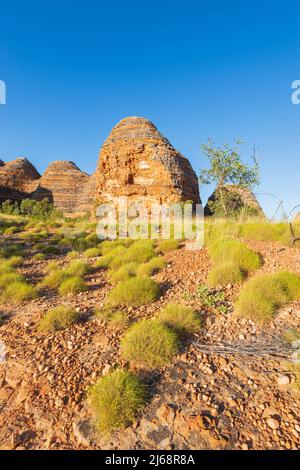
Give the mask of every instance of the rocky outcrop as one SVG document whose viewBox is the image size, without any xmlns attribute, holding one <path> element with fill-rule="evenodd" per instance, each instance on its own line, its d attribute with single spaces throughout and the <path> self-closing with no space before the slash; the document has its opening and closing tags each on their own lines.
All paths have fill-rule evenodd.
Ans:
<svg viewBox="0 0 300 470">
<path fill-rule="evenodd" d="M 40 175 L 32 164 L 25 158 L 18 158 L 5 164 L 1 159 L 0 166 L 0 203 L 8 199 L 20 201 L 29 194 L 39 179 Z"/>
<path fill-rule="evenodd" d="M 96 172 L 96 198 L 98 202 L 112 201 L 119 196 L 127 196 L 132 201 L 144 201 L 148 203 L 155 202 L 170 204 L 175 202 L 191 200 L 195 203 L 200 203 L 199 189 L 197 177 L 188 160 L 176 150 L 148 119 L 137 117 L 130 117 L 122 120 L 115 126 L 105 142 L 100 152 L 98 166 Z"/>
<path fill-rule="evenodd" d="M 19 201 L 25 198 L 40 200 L 46 197 L 59 209 L 68 214 L 82 214 L 90 212 L 97 203 L 110 201 L 120 196 L 128 196 L 133 201 L 160 202 L 168 205 L 180 201 L 192 201 L 196 204 L 200 202 L 198 183 L 197 177 L 188 160 L 177 151 L 173 147 L 160 133 L 152 123 L 144 118 L 131 117 L 122 120 L 112 131 L 101 149 L 97 170 L 95 174 L 91 176 L 83 172 L 72 161 L 55 161 L 49 165 L 42 177 L 27 159 L 22 158 L 6 163 L 0 160 L 0 202 L 7 200 Z"/>
<path fill-rule="evenodd" d="M 237 196 L 237 203 L 240 203 L 240 209 L 248 207 L 254 211 L 257 216 L 264 216 L 263 211 L 255 196 L 251 190 L 247 188 L 241 187 L 237 185 L 226 185 L 225 190 Z M 213 208 L 212 203 L 216 202 L 218 198 L 218 190 L 217 188 L 209 198 L 205 207 L 205 215 L 208 216 L 214 215 L 214 211 Z"/>
<path fill-rule="evenodd" d="M 61 210 L 67 214 L 87 212 L 91 206 L 92 200 L 94 197 L 94 192 L 93 179 L 87 173 L 83 172 L 71 161 L 53 161 L 48 167 L 43 175 L 39 180 L 36 188 L 31 197 L 38 200 L 48 197 L 53 202 L 54 206 Z"/>
<path fill-rule="evenodd" d="M 77 213 L 79 214 L 89 212 L 92 206 L 95 196 L 95 186 L 94 177 L 82 172 L 73 162 L 67 161 L 56 161 L 50 164 L 42 177 L 32 164 L 25 158 L 19 158 L 7 163 L 0 161 L 0 203 L 6 200 L 19 201 L 25 198 L 29 198 L 40 200 L 47 197 L 56 207 L 67 214 Z"/>
</svg>

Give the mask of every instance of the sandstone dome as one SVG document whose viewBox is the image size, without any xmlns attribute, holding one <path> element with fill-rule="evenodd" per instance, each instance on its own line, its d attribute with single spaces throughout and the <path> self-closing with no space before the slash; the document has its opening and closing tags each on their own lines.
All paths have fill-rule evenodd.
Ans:
<svg viewBox="0 0 300 470">
<path fill-rule="evenodd" d="M 200 203 L 199 189 L 197 177 L 188 160 L 174 148 L 166 138 L 162 135 L 150 120 L 140 117 L 128 117 L 123 119 L 114 127 L 101 148 L 96 174 L 96 198 L 99 202 L 112 201 L 119 196 L 127 196 L 133 201 L 157 202 L 166 204 L 170 204 L 175 202 L 191 200 L 196 204 Z"/>
</svg>

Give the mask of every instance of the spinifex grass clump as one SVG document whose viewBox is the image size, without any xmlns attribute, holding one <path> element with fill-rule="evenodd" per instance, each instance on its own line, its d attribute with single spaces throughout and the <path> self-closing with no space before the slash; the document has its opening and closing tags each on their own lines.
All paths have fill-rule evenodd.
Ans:
<svg viewBox="0 0 300 470">
<path fill-rule="evenodd" d="M 111 271 L 108 274 L 108 278 L 114 283 L 116 283 L 124 281 L 130 278 L 135 276 L 137 271 L 138 265 L 137 263 L 127 263 L 120 267 L 119 269 Z"/>
<path fill-rule="evenodd" d="M 136 272 L 137 276 L 151 276 L 157 272 L 161 269 L 165 268 L 167 264 L 163 257 L 155 257 L 146 263 L 145 263 L 138 265 Z"/>
<path fill-rule="evenodd" d="M 261 257 L 253 250 L 240 241 L 236 240 L 221 239 L 208 246 L 208 251 L 214 265 L 212 270 L 209 275 L 208 282 L 212 285 L 219 285 L 217 284 L 225 285 L 231 283 L 237 283 L 242 281 L 247 274 L 256 270 L 261 266 Z"/>
<path fill-rule="evenodd" d="M 119 283 L 117 286 L 112 289 L 108 295 L 107 299 L 109 303 L 113 305 L 136 306 L 140 306 L 149 304 L 153 302 L 159 298 L 160 293 L 160 289 L 157 283 L 153 280 L 149 278 L 145 277 L 134 277 Z"/>
<path fill-rule="evenodd" d="M 136 376 L 127 371 L 118 369 L 101 378 L 90 388 L 88 393 L 90 405 L 93 413 L 95 424 L 100 432 L 108 433 L 115 429 L 125 427 L 133 422 L 136 417 L 138 412 L 142 409 L 145 403 L 145 388 Z"/>
<path fill-rule="evenodd" d="M 62 305 L 52 309 L 48 311 L 42 319 L 39 324 L 39 330 L 43 332 L 51 332 L 63 329 L 68 327 L 79 319 L 80 315 L 74 308 L 66 305 Z"/>
<path fill-rule="evenodd" d="M 101 249 L 96 247 L 91 247 L 93 248 L 88 248 L 88 249 L 84 251 L 83 255 L 88 258 L 90 258 L 97 257 L 101 255 Z"/>
<path fill-rule="evenodd" d="M 125 247 L 121 245 L 116 247 L 112 249 L 107 252 L 97 260 L 95 264 L 95 268 L 105 268 L 103 269 L 110 267 L 112 262 L 116 259 L 114 258 L 120 257 L 123 263 L 124 262 L 125 263 L 124 257 L 126 252 L 127 251 Z"/>
<path fill-rule="evenodd" d="M 90 265 L 80 260 L 72 260 L 69 265 L 65 270 L 66 274 L 72 276 L 83 276 L 89 273 L 90 269 Z"/>
<path fill-rule="evenodd" d="M 63 280 L 59 287 L 59 294 L 63 296 L 72 293 L 76 294 L 82 292 L 83 292 L 88 289 L 84 280 L 81 276 L 70 276 Z"/>
<path fill-rule="evenodd" d="M 85 291 L 87 287 L 83 278 L 83 275 L 89 271 L 89 266 L 82 261 L 78 260 L 73 260 L 66 269 L 58 268 L 57 264 L 53 263 L 48 266 L 49 273 L 42 282 L 40 286 L 45 286 L 50 288 L 59 290 L 60 295 L 65 295 L 71 293 L 77 293 Z"/>
<path fill-rule="evenodd" d="M 152 258 L 155 257 L 155 252 L 153 248 L 147 244 L 142 244 L 138 242 L 135 242 L 129 247 L 124 255 L 124 263 L 134 262 L 139 263 L 144 263 L 148 261 Z"/>
<path fill-rule="evenodd" d="M 170 303 L 165 306 L 161 311 L 158 316 L 158 318 L 162 323 L 170 328 L 180 335 L 185 334 L 189 334 L 196 333 L 201 327 L 201 323 L 199 317 L 195 311 L 188 307 L 183 305 Z"/>
<path fill-rule="evenodd" d="M 12 271 L 17 267 L 18 267 L 22 264 L 23 260 L 23 258 L 19 256 L 12 256 L 11 258 L 5 259 L 0 259 L 0 274 L 1 274 Z"/>
<path fill-rule="evenodd" d="M 292 301 L 300 299 L 300 277 L 293 273 L 284 272 L 274 274 L 262 275 L 249 280 L 242 289 L 236 305 L 236 312 L 238 315 L 262 322 L 270 320 L 274 317 L 280 308 Z"/>
<path fill-rule="evenodd" d="M 241 269 L 247 272 L 253 271 L 257 269 L 261 266 L 261 260 L 259 256 L 255 251 L 248 247 L 243 243 L 237 240 L 221 240 L 211 245 L 208 250 L 211 257 L 214 263 L 218 265 L 225 263 L 231 262 L 237 266 Z"/>
<path fill-rule="evenodd" d="M 164 325 L 158 320 L 142 320 L 131 327 L 124 336 L 121 342 L 121 350 L 124 357 L 129 360 L 132 360 L 138 364 L 150 367 L 159 367 L 171 362 L 173 358 L 178 352 L 178 339 L 176 333 Z"/>
<path fill-rule="evenodd" d="M 209 285 L 214 286 L 231 284 L 236 284 L 242 282 L 244 279 L 244 274 L 238 266 L 231 262 L 227 262 L 215 267 L 211 270 L 208 277 L 208 281 Z"/>
<path fill-rule="evenodd" d="M 5 290 L 1 293 L 1 303 L 11 303 L 17 305 L 24 301 L 31 300 L 37 297 L 37 293 L 36 289 L 24 281 L 18 281 L 16 280 L 6 286 Z"/>
<path fill-rule="evenodd" d="M 180 243 L 178 240 L 174 239 L 170 239 L 168 240 L 164 240 L 160 242 L 157 248 L 157 252 L 162 254 L 166 253 L 170 251 L 173 251 L 179 248 L 180 247 Z"/>
</svg>

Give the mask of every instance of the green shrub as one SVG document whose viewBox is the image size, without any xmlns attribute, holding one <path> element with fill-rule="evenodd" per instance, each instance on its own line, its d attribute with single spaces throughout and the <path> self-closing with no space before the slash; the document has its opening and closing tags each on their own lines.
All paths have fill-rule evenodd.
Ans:
<svg viewBox="0 0 300 470">
<path fill-rule="evenodd" d="M 132 243 L 131 240 L 127 239 L 118 239 L 116 240 L 111 240 L 113 241 L 106 240 L 102 242 L 98 245 L 100 248 L 103 255 L 105 255 L 116 248 L 121 247 L 125 248 L 126 247 L 130 245 Z"/>
<path fill-rule="evenodd" d="M 59 294 L 62 295 L 66 295 L 70 293 L 72 293 L 76 294 L 84 291 L 88 289 L 85 283 L 83 278 L 80 276 L 71 276 L 62 281 L 59 288 Z"/>
<path fill-rule="evenodd" d="M 123 281 L 135 276 L 136 274 L 137 269 L 138 265 L 135 263 L 127 263 L 129 264 L 125 264 L 115 271 L 110 271 L 108 274 L 108 278 L 114 283 L 122 282 Z"/>
<path fill-rule="evenodd" d="M 84 251 L 83 255 L 88 258 L 90 258 L 97 257 L 101 255 L 101 250 L 98 248 L 94 247 L 92 248 L 88 248 L 88 249 Z"/>
<path fill-rule="evenodd" d="M 43 332 L 51 332 L 67 328 L 72 324 L 78 321 L 80 314 L 71 306 L 62 305 L 57 307 L 50 309 L 40 321 L 38 329 Z"/>
<path fill-rule="evenodd" d="M 144 263 L 148 261 L 155 256 L 155 251 L 151 247 L 138 244 L 134 244 L 129 247 L 124 255 L 124 263 L 134 262 L 137 263 Z"/>
<path fill-rule="evenodd" d="M 158 299 L 160 294 L 160 290 L 159 287 L 153 280 L 146 277 L 134 277 L 119 283 L 117 286 L 112 289 L 108 295 L 108 302 L 113 305 L 136 306 L 146 305 L 151 303 Z"/>
<path fill-rule="evenodd" d="M 231 262 L 229 262 L 222 264 L 218 265 L 211 270 L 208 277 L 208 282 L 211 286 L 226 285 L 230 283 L 235 284 L 242 282 L 244 278 L 244 274 L 238 266 Z"/>
<path fill-rule="evenodd" d="M 8 302 L 17 305 L 27 300 L 31 300 L 37 297 L 37 291 L 30 285 L 25 282 L 21 281 L 15 281 L 8 285 L 7 285 L 1 296 L 2 303 L 6 303 Z"/>
<path fill-rule="evenodd" d="M 138 265 L 136 272 L 137 276 L 151 276 L 161 269 L 165 268 L 167 264 L 163 257 L 155 257 L 146 263 L 145 263 Z"/>
<path fill-rule="evenodd" d="M 125 334 L 121 341 L 121 350 L 124 357 L 128 360 L 132 360 L 139 364 L 151 367 L 159 367 L 171 362 L 172 358 L 178 353 L 178 342 L 177 335 L 159 321 L 155 320 L 142 320 L 131 327 Z"/>
<path fill-rule="evenodd" d="M 23 258 L 19 256 L 12 256 L 11 258 L 7 259 L 0 259 L 0 274 L 3 273 L 9 272 L 13 270 L 17 267 L 21 265 L 23 261 Z"/>
<path fill-rule="evenodd" d="M 42 282 L 42 285 L 56 290 L 67 277 L 65 270 L 61 269 L 53 269 L 44 279 Z"/>
<path fill-rule="evenodd" d="M 15 272 L 16 271 L 12 271 L 1 274 L 0 275 L 0 292 L 2 291 L 8 286 L 13 283 L 18 282 L 23 282 L 24 280 L 24 276 Z"/>
<path fill-rule="evenodd" d="M 165 325 L 173 330 L 179 334 L 192 334 L 198 332 L 201 327 L 201 323 L 199 317 L 195 311 L 188 307 L 183 305 L 170 303 L 165 306 L 158 315 L 158 319 Z"/>
<path fill-rule="evenodd" d="M 89 401 L 97 429 L 102 432 L 107 433 L 115 429 L 125 427 L 133 422 L 137 414 L 142 408 L 145 402 L 145 390 L 138 378 L 128 371 L 118 369 L 101 378 L 90 388 L 88 393 Z"/>
<path fill-rule="evenodd" d="M 237 240 L 221 240 L 216 242 L 209 246 L 208 251 L 212 259 L 215 264 L 220 265 L 231 262 L 233 264 L 238 267 L 243 271 L 247 273 L 253 271 L 257 270 L 261 265 L 261 260 L 259 255 L 253 250 L 249 248 L 243 243 Z"/>
<path fill-rule="evenodd" d="M 87 243 L 88 246 L 92 247 L 96 247 L 100 240 L 99 239 L 98 235 L 95 233 L 91 233 L 85 237 L 85 239 Z"/>
<path fill-rule="evenodd" d="M 42 250 L 44 254 L 49 255 L 57 255 L 61 253 L 61 251 L 58 246 L 52 245 L 47 245 L 49 246 L 44 246 Z"/>
<path fill-rule="evenodd" d="M 236 313 L 241 316 L 260 321 L 267 321 L 272 319 L 276 314 L 279 308 L 294 300 L 298 300 L 300 297 L 299 284 L 299 277 L 292 273 L 278 273 L 274 274 L 262 275 L 249 280 L 245 285 L 241 291 L 238 299 L 236 303 Z"/>
<path fill-rule="evenodd" d="M 95 268 L 106 268 L 110 267 L 114 259 L 121 256 L 122 257 L 124 256 L 126 252 L 126 248 L 123 246 L 118 246 L 111 250 L 110 250 L 96 261 L 95 265 Z"/>
<path fill-rule="evenodd" d="M 159 244 L 157 248 L 157 252 L 163 254 L 168 252 L 173 251 L 179 248 L 180 247 L 180 243 L 178 240 L 174 239 L 170 239 L 168 240 L 162 240 Z"/>
<path fill-rule="evenodd" d="M 90 269 L 90 266 L 86 263 L 80 260 L 73 260 L 65 270 L 65 273 L 69 276 L 84 276 L 84 275 L 89 273 Z"/>
<path fill-rule="evenodd" d="M 261 241 L 274 241 L 281 240 L 279 239 L 289 233 L 289 229 L 287 223 L 280 223 L 276 224 L 268 222 L 255 222 L 242 224 L 240 227 L 240 236 L 245 237 L 243 238 Z"/>
</svg>

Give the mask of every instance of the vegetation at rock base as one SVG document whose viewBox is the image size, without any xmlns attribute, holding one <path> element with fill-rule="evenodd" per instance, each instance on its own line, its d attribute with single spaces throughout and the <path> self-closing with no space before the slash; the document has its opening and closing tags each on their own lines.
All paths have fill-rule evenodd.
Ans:
<svg viewBox="0 0 300 470">
<path fill-rule="evenodd" d="M 119 284 L 110 291 L 108 295 L 107 300 L 110 304 L 114 305 L 135 306 L 140 306 L 149 304 L 153 302 L 159 298 L 160 293 L 160 289 L 158 284 L 153 280 L 149 278 L 145 277 L 134 277 L 119 283 Z"/>
<path fill-rule="evenodd" d="M 88 391 L 89 402 L 94 418 L 95 425 L 99 431 L 109 434 L 112 430 L 125 427 L 132 423 L 144 406 L 146 398 L 145 387 L 136 376 L 129 372 L 121 369 L 117 369 L 106 376 L 100 378 Z"/>
<path fill-rule="evenodd" d="M 180 335 L 185 334 L 191 334 L 195 333 L 199 331 L 201 327 L 201 322 L 198 314 L 190 308 L 184 305 L 172 303 L 169 303 L 160 311 L 157 317 L 162 323 L 173 330 Z"/>
<path fill-rule="evenodd" d="M 46 333 L 55 331 L 67 328 L 72 324 L 78 321 L 80 314 L 72 307 L 66 305 L 63 305 L 50 309 L 44 316 L 41 320 L 38 327 L 39 330 Z"/>
<path fill-rule="evenodd" d="M 232 195 L 229 196 L 226 190 L 226 185 L 231 184 L 246 188 L 251 188 L 259 183 L 259 167 L 255 153 L 252 155 L 253 165 L 252 167 L 242 162 L 240 150 L 241 141 L 237 141 L 234 147 L 225 142 L 222 146 L 216 146 L 213 140 L 209 140 L 207 143 L 202 145 L 201 148 L 209 163 L 209 168 L 201 171 L 199 178 L 200 184 L 206 184 L 215 183 L 218 189 L 219 200 L 220 202 L 218 215 L 231 216 L 235 206 L 232 202 Z"/>
<path fill-rule="evenodd" d="M 130 328 L 123 337 L 121 343 L 121 349 L 122 353 L 125 358 L 138 364 L 147 366 L 151 368 L 162 366 L 171 362 L 174 357 L 178 352 L 178 341 L 177 334 L 158 320 L 141 320 Z"/>
<path fill-rule="evenodd" d="M 245 284 L 240 292 L 239 297 L 236 303 L 236 313 L 240 316 L 249 318 L 253 320 L 264 322 L 270 320 L 275 316 L 279 309 L 292 301 L 300 299 L 300 277 L 293 273 L 285 272 L 281 272 L 273 274 L 260 275 L 251 279 Z"/>
</svg>

